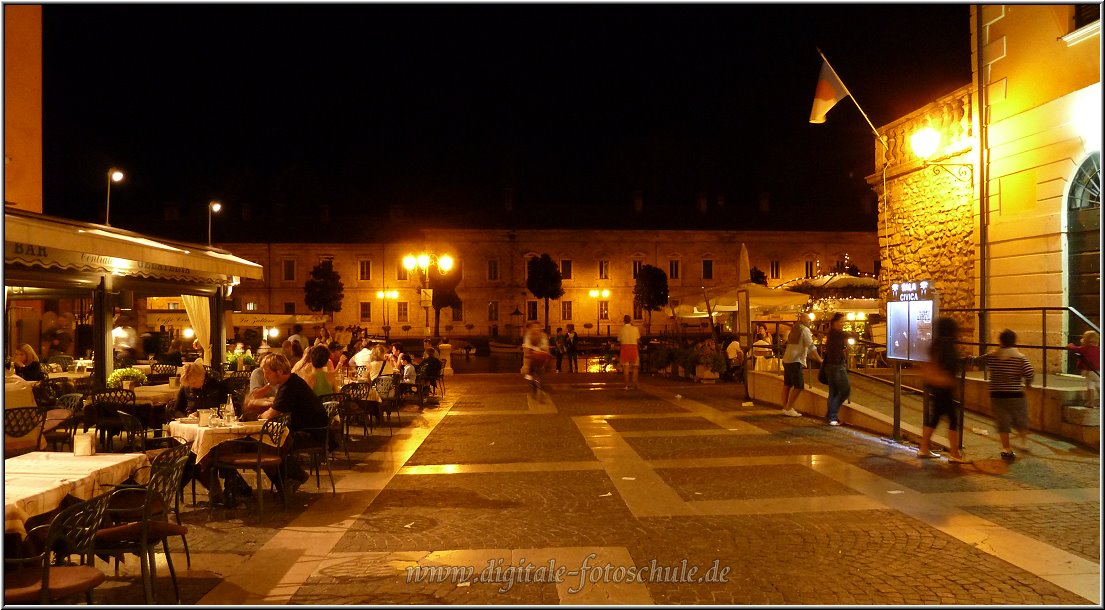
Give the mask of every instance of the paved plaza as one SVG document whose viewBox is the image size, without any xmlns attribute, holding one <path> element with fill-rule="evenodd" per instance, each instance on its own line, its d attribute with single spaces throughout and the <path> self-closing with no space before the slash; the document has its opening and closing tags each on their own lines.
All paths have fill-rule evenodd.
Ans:
<svg viewBox="0 0 1105 610">
<path fill-rule="evenodd" d="M 1036 434 L 1014 463 L 1005 463 L 985 446 L 971 451 L 976 463 L 959 467 L 943 460 L 919 461 L 912 449 L 850 427 L 832 428 L 813 417 L 787 418 L 775 406 L 744 403 L 742 387 L 644 378 L 640 390 L 624 390 L 614 374 L 549 375 L 545 400 L 534 400 L 516 373 L 449 376 L 446 396 L 434 407 L 406 406 L 392 435 L 386 426 L 363 439 L 355 429 L 348 463 L 341 452 L 334 463 L 337 495 L 312 481 L 299 490 L 287 511 L 266 497 L 266 515 L 260 519 L 252 505 L 208 512 L 202 487 L 193 506 L 189 490 L 185 515 L 193 564 L 188 570 L 179 541 L 172 542 L 185 604 L 590 604 L 1100 604 L 1100 463 L 1098 454 Z M 134 558 L 97 591 L 97 603 L 140 603 Z M 172 602 L 165 565 L 159 556 L 158 600 Z"/>
</svg>

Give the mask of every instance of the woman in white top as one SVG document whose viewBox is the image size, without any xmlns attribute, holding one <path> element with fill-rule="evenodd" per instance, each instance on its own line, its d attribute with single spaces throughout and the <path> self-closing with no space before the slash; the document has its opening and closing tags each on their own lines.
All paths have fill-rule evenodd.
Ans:
<svg viewBox="0 0 1105 610">
<path fill-rule="evenodd" d="M 529 322 L 526 328 L 526 332 L 523 342 L 523 366 L 521 372 L 528 383 L 535 398 L 541 399 L 541 383 L 543 374 L 551 356 L 548 337 L 537 322 Z"/>
<path fill-rule="evenodd" d="M 633 325 L 630 315 L 625 315 L 623 319 L 624 323 L 618 334 L 618 341 L 620 345 L 619 361 L 622 365 L 625 381 L 625 389 L 636 388 L 639 369 L 639 356 L 638 345 L 640 338 L 639 329 Z"/>
</svg>

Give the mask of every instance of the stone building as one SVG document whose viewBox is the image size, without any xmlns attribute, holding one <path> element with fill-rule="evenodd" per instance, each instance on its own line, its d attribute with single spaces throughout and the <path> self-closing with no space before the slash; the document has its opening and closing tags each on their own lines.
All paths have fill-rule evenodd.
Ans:
<svg viewBox="0 0 1105 610">
<path fill-rule="evenodd" d="M 723 289 L 735 285 L 741 242 L 748 247 L 750 264 L 766 272 L 770 286 L 852 264 L 869 273 L 879 266 L 876 236 L 871 232 L 671 230 L 532 230 L 426 229 L 420 238 L 382 243 L 229 243 L 220 245 L 241 257 L 264 265 L 265 280 L 245 281 L 234 290 L 235 304 L 243 311 L 306 313 L 303 285 L 311 269 L 323 259 L 331 258 L 344 283 L 343 309 L 334 316 L 334 325 L 363 327 L 378 334 L 387 323 L 393 336 L 424 336 L 427 316 L 432 327 L 434 311 L 424 312 L 420 302 L 421 271 L 409 272 L 401 265 L 405 255 L 426 252 L 452 256 L 461 279 L 457 289 L 463 307 L 441 311 L 442 335 L 511 335 L 527 320 L 544 321 L 544 305 L 535 300 L 525 287 L 525 264 L 528 257 L 547 253 L 557 262 L 564 277 L 564 297 L 550 303 L 549 322 L 554 328 L 572 322 L 583 335 L 615 332 L 623 314 L 646 320 L 647 314 L 633 307 L 634 272 L 646 264 L 660 267 L 668 276 L 671 293 L 692 292 L 702 287 Z M 653 313 L 652 331 L 675 330 L 675 323 L 667 314 Z M 592 289 L 609 290 L 609 298 L 591 298 Z M 396 298 L 379 298 L 380 292 L 396 292 Z"/>
<path fill-rule="evenodd" d="M 893 282 L 928 279 L 941 291 L 941 308 L 997 311 L 955 313 L 971 338 L 994 342 L 1002 328 L 1015 328 L 1022 344 L 1062 346 L 1087 327 L 1070 307 L 1100 325 L 1100 137 L 1101 133 L 1100 36 L 1100 5 L 972 5 L 972 82 L 880 128 L 890 150 L 875 142 L 875 171 L 867 180 L 879 197 L 879 230 L 884 272 L 879 279 L 885 292 Z M 928 127 L 940 136 L 928 158 L 921 158 L 913 145 L 914 136 Z M 1058 350 L 1048 353 L 1049 371 L 1063 370 L 1067 365 L 1065 354 Z M 1043 359 L 1041 350 L 1025 350 L 1039 366 Z"/>
</svg>

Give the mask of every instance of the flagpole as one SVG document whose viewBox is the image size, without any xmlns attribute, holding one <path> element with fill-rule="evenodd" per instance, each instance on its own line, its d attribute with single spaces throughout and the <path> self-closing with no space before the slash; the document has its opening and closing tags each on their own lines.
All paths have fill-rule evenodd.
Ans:
<svg viewBox="0 0 1105 610">
<path fill-rule="evenodd" d="M 867 122 L 878 140 L 888 152 L 889 148 L 884 138 L 875 127 L 854 96 L 843 81 L 836 72 L 821 50 L 817 48 L 819 54 L 830 69 L 837 80 L 844 88 L 846 95 L 851 98 L 863 117 Z"/>
</svg>

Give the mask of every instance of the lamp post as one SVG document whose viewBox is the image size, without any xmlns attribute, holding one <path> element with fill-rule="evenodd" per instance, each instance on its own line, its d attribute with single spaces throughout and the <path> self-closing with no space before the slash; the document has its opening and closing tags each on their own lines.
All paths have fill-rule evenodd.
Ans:
<svg viewBox="0 0 1105 610">
<path fill-rule="evenodd" d="M 607 289 L 593 289 L 589 291 L 589 296 L 594 299 L 608 299 L 610 295 L 610 291 Z M 596 336 L 600 334 L 600 328 L 603 310 L 602 309 L 601 302 L 596 302 L 596 308 L 597 312 L 596 315 L 597 319 L 596 324 Z"/>
<path fill-rule="evenodd" d="M 110 226 L 110 200 L 111 186 L 113 182 L 116 183 L 121 182 L 125 177 L 124 173 L 119 169 L 112 167 L 107 172 L 107 191 L 106 200 L 105 221 L 105 225 Z"/>
<path fill-rule="evenodd" d="M 211 201 L 208 206 L 208 246 L 212 246 L 212 215 L 221 211 L 223 205 L 218 201 Z"/>
<path fill-rule="evenodd" d="M 377 292 L 376 296 L 383 303 L 384 317 L 384 322 L 385 342 L 389 341 L 390 326 L 388 300 L 396 300 L 399 296 L 398 291 L 388 291 L 385 286 L 385 289 Z"/>
<path fill-rule="evenodd" d="M 429 268 L 434 265 L 442 275 L 446 275 L 452 268 L 455 261 L 447 254 L 439 255 L 435 253 L 423 253 L 417 255 L 409 253 L 403 260 L 403 267 L 409 271 L 417 269 L 421 270 L 420 278 L 422 289 L 421 299 L 425 312 L 425 324 L 427 336 L 431 331 L 429 320 L 429 309 L 432 303 L 432 292 L 426 294 L 428 287 Z"/>
</svg>

